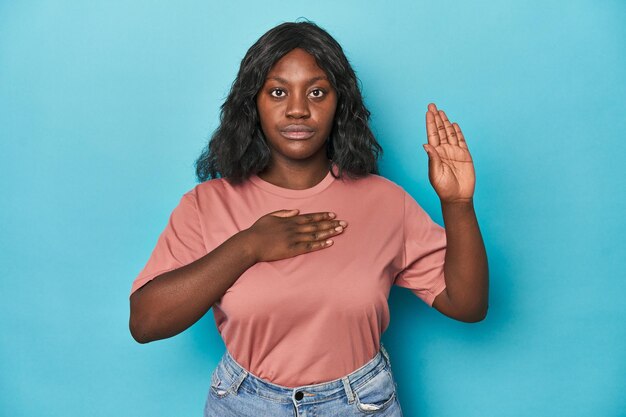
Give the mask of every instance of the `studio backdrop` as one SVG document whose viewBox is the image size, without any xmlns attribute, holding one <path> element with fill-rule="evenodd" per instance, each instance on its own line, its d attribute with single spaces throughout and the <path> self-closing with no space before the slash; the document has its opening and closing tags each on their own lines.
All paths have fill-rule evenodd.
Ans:
<svg viewBox="0 0 626 417">
<path fill-rule="evenodd" d="M 42 1 L 0 2 L 0 266 L 0 414 L 8 416 L 201 416 L 211 373 L 225 350 L 210 310 L 199 322 L 173 338 L 142 345 L 134 341 L 128 329 L 130 289 L 182 195 L 196 185 L 193 163 L 218 124 L 219 110 L 247 49 L 263 32 L 284 21 L 309 19 L 329 31 L 343 46 L 361 82 L 374 133 L 385 151 L 379 162 L 381 175 L 404 187 L 440 225 L 441 207 L 427 177 L 425 114 L 428 102 L 434 102 L 462 127 L 476 166 L 477 183 L 474 203 L 488 253 L 491 284 L 489 314 L 484 321 L 473 324 L 457 322 L 428 307 L 409 290 L 393 286 L 390 296 L 391 323 L 382 338 L 391 358 L 405 415 L 428 417 L 626 416 L 625 193 L 626 2 L 618 1 L 290 1 Z"/>
</svg>

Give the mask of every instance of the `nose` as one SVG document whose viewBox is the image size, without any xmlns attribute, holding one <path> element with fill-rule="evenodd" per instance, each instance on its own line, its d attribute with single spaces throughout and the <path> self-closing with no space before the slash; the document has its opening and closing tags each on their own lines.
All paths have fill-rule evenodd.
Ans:
<svg viewBox="0 0 626 417">
<path fill-rule="evenodd" d="M 305 95 L 299 94 L 294 94 L 289 97 L 287 104 L 286 113 L 286 117 L 298 119 L 310 117 L 309 103 L 308 102 Z"/>
</svg>

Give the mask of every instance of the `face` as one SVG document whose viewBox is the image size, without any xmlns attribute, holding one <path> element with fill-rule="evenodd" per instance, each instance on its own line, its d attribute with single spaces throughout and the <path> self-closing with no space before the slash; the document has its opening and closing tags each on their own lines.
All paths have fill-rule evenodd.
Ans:
<svg viewBox="0 0 626 417">
<path fill-rule="evenodd" d="M 326 160 L 326 141 L 331 131 L 337 102 L 336 94 L 325 73 L 317 64 L 314 57 L 298 47 L 282 57 L 270 70 L 256 100 L 262 130 L 272 154 L 273 163 L 318 160 Z"/>
</svg>

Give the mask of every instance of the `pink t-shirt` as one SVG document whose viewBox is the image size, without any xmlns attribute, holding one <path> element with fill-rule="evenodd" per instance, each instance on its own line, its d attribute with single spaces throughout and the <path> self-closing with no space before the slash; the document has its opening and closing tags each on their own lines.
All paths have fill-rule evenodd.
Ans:
<svg viewBox="0 0 626 417">
<path fill-rule="evenodd" d="M 236 187 L 221 178 L 200 183 L 184 195 L 174 210 L 147 263 L 132 285 L 131 294 L 154 277 L 192 262 L 210 252 L 234 234 L 249 227 L 264 214 L 282 209 L 300 209 L 300 214 L 328 211 L 336 212 L 338 219 L 348 221 L 348 226 L 343 233 L 333 238 L 334 244 L 328 248 L 277 261 L 257 263 L 242 274 L 213 307 L 214 319 L 227 349 L 236 361 L 254 375 L 276 384 L 291 387 L 321 383 L 337 379 L 359 368 L 374 357 L 380 348 L 381 335 L 389 325 L 388 297 L 392 285 L 408 288 L 429 305 L 445 287 L 443 270 L 446 245 L 445 230 L 433 221 L 408 193 L 391 181 L 375 174 L 358 179 L 336 179 L 329 173 L 321 182 L 309 189 L 297 190 L 281 188 L 254 176 Z"/>
</svg>

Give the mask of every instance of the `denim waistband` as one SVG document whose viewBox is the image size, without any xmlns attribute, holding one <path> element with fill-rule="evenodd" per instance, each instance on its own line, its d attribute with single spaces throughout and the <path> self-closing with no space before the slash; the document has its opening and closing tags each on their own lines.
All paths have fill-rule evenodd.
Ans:
<svg viewBox="0 0 626 417">
<path fill-rule="evenodd" d="M 227 349 L 221 360 L 227 372 L 235 378 L 234 389 L 236 393 L 242 383 L 250 384 L 252 389 L 259 395 L 280 402 L 297 402 L 303 404 L 334 399 L 345 394 L 351 404 L 354 400 L 353 389 L 357 389 L 360 385 L 367 382 L 375 375 L 386 367 L 391 368 L 389 356 L 381 342 L 379 352 L 369 361 L 360 368 L 341 378 L 327 382 L 296 387 L 288 387 L 275 384 L 261 378 L 251 373 L 233 359 Z"/>
</svg>

